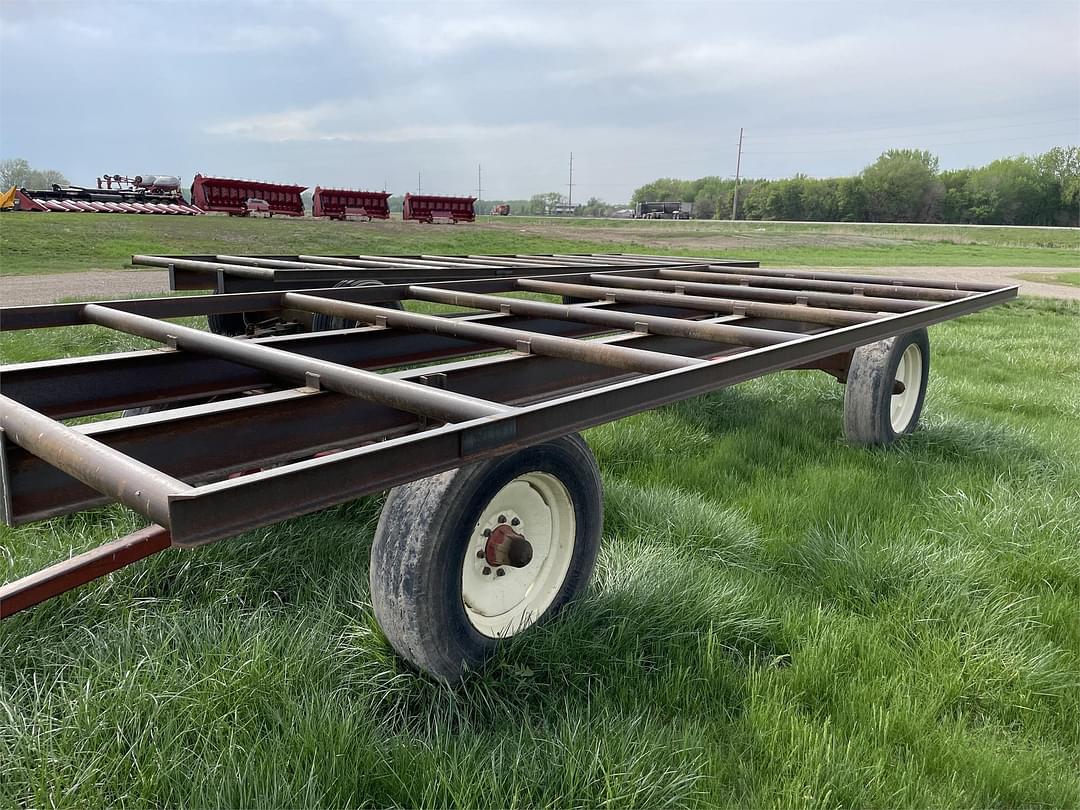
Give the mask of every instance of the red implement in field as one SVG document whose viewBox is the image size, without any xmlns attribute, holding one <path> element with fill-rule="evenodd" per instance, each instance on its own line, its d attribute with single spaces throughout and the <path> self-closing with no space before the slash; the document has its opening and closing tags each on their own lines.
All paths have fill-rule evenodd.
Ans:
<svg viewBox="0 0 1080 810">
<path fill-rule="evenodd" d="M 339 189 L 325 189 L 315 186 L 312 202 L 312 216 L 317 217 L 326 217 L 332 219 L 389 219 L 388 192 L 381 192 Z"/>
<path fill-rule="evenodd" d="M 475 221 L 474 204 L 477 198 L 471 197 L 453 197 L 445 196 L 413 195 L 406 193 L 404 197 L 403 208 L 403 220 L 413 220 L 430 224 L 438 220 L 449 220 L 455 224 L 460 221 L 471 222 Z"/>
<path fill-rule="evenodd" d="M 279 184 L 247 180 L 211 177 L 196 174 L 191 187 L 191 203 L 202 210 L 227 213 L 232 216 L 248 216 L 251 209 L 247 204 L 247 200 L 261 200 L 267 203 L 271 215 L 304 216 L 304 206 L 300 195 L 307 187 L 301 185 Z"/>
<path fill-rule="evenodd" d="M 173 214 L 194 215 L 202 213 L 199 209 L 186 203 L 180 195 L 172 193 L 154 193 L 143 190 L 113 190 L 55 186 L 50 190 L 36 190 L 18 189 L 15 193 L 15 206 L 19 211 L 55 212 Z"/>
</svg>

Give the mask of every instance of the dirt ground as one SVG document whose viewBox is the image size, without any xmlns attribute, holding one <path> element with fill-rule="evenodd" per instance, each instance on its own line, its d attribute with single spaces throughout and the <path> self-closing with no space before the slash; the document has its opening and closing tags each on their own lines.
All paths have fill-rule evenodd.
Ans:
<svg viewBox="0 0 1080 810">
<path fill-rule="evenodd" d="M 0 306 L 11 306 L 50 303 L 63 299 L 80 300 L 91 298 L 126 298 L 144 294 L 148 296 L 169 292 L 167 271 L 122 271 L 91 271 L 71 273 L 32 275 L 0 276 Z"/>
<path fill-rule="evenodd" d="M 49 303 L 62 299 L 75 300 L 91 298 L 124 298 L 142 295 L 158 295 L 168 291 L 168 276 L 166 271 L 89 271 L 74 273 L 0 277 L 0 306 L 10 306 Z M 1022 294 L 1080 301 L 1080 288 L 1065 285 L 1035 282 L 1019 278 L 1016 274 L 1054 273 L 1046 268 L 999 267 L 843 267 L 839 268 L 811 268 L 817 270 L 854 273 L 872 273 L 895 277 L 936 278 L 999 283 L 1006 285 L 1020 284 Z"/>
<path fill-rule="evenodd" d="M 603 223 L 593 226 L 551 224 L 547 222 L 514 225 L 520 233 L 554 239 L 581 240 L 597 243 L 625 244 L 629 242 L 654 248 L 699 252 L 698 255 L 723 255 L 723 251 L 753 248 L 816 247 L 852 247 L 896 245 L 896 237 L 858 233 L 837 233 L 775 232 L 766 228 L 728 232 L 718 230 L 711 221 L 687 222 L 639 221 L 621 221 L 617 228 Z M 500 223 L 494 223 L 491 227 L 507 227 Z"/>
</svg>

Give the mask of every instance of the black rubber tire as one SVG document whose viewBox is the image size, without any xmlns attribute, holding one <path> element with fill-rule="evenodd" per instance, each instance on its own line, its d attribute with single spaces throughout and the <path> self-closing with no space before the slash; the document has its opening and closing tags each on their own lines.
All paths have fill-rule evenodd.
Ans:
<svg viewBox="0 0 1080 810">
<path fill-rule="evenodd" d="M 857 445 L 887 445 L 914 431 L 918 425 L 926 394 L 930 363 L 930 347 L 926 329 L 921 329 L 857 348 L 854 352 L 847 376 L 844 403 L 844 428 L 847 441 Z M 891 402 L 897 369 L 903 354 L 913 342 L 919 347 L 922 359 L 919 390 L 912 415 L 906 424 L 898 430 L 894 429 L 891 419 Z"/>
<path fill-rule="evenodd" d="M 136 408 L 126 409 L 121 412 L 122 417 L 129 417 L 164 411 L 169 409 L 171 405 L 154 405 L 150 406 L 145 406 Z"/>
<path fill-rule="evenodd" d="M 537 622 L 547 621 L 585 590 L 595 565 L 603 522 L 602 485 L 595 458 L 580 435 L 573 434 L 500 457 L 480 462 L 392 489 L 386 501 L 373 542 L 370 567 L 371 598 L 375 615 L 388 640 L 400 656 L 420 670 L 446 683 L 456 684 L 491 655 L 500 641 L 479 633 L 469 621 L 462 596 L 462 566 L 477 522 L 490 499 L 509 481 L 528 472 L 542 471 L 557 477 L 570 494 L 575 514 L 575 544 L 566 578 L 554 600 Z"/>
<path fill-rule="evenodd" d="M 316 332 L 355 328 L 360 325 L 360 321 L 319 313 L 315 313 L 312 318 L 311 325 L 311 331 Z M 365 279 L 348 279 L 337 282 L 333 287 L 361 287 L 384 286 L 381 281 Z M 402 310 L 400 301 L 382 302 L 378 305 L 388 308 Z"/>
<path fill-rule="evenodd" d="M 208 327 L 211 332 L 215 334 L 227 336 L 233 336 L 244 335 L 246 332 L 246 321 L 243 313 L 212 313 L 207 315 Z"/>
</svg>

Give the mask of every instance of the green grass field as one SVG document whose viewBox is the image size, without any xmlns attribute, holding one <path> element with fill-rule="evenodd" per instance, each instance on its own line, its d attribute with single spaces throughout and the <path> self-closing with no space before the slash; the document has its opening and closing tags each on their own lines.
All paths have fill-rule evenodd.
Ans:
<svg viewBox="0 0 1080 810">
<path fill-rule="evenodd" d="M 702 252 L 757 259 L 773 265 L 878 266 L 906 265 L 1076 267 L 1080 261 L 1080 230 L 1044 228 L 1022 229 L 860 224 L 836 225 L 759 222 L 613 220 L 482 217 L 478 225 L 425 226 L 397 221 L 359 224 L 305 219 L 244 219 L 220 217 L 160 217 L 141 215 L 85 215 L 10 213 L 0 216 L 0 275 L 128 268 L 131 254 L 250 253 L 364 253 L 647 252 L 692 255 Z"/>
<path fill-rule="evenodd" d="M 189 552 L 169 551 L 0 624 L 0 807 L 384 807 L 1077 807 L 1080 796 L 1080 306 L 1063 302 L 1026 300 L 932 328 L 933 365 L 922 429 L 891 450 L 854 449 L 843 442 L 842 388 L 822 373 L 787 372 L 597 428 L 585 434 L 601 463 L 606 491 L 604 550 L 588 596 L 556 622 L 514 640 L 485 671 L 456 692 L 438 686 L 400 665 L 372 619 L 366 563 L 381 498 L 368 498 Z M 142 525 L 125 509 L 111 507 L 15 529 L 0 528 L 0 581 L 7 581 Z M 143 344 L 90 327 L 0 336 L 2 362 L 134 348 Z M 514 242 L 513 230 L 448 228 L 422 238 L 477 239 L 470 251 L 544 250 Z M 104 249 L 71 242 L 83 265 Z M 165 241 L 109 251 L 182 250 Z M 26 267 L 70 244 L 50 241 Z M 414 243 L 394 242 L 381 251 L 408 252 Z M 227 230 L 263 223 L 220 221 Z"/>
</svg>

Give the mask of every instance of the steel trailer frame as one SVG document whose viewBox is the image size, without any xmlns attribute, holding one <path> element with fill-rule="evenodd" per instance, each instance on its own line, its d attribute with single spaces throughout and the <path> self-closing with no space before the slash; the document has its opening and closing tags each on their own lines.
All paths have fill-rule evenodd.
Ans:
<svg viewBox="0 0 1080 810">
<path fill-rule="evenodd" d="M 598 266 L 631 269 L 670 264 L 686 264 L 687 260 L 664 256 L 629 256 L 613 254 L 393 255 L 229 255 L 198 254 L 194 255 L 132 255 L 131 264 L 168 269 L 170 286 L 173 291 L 212 290 L 219 294 L 276 289 L 323 288 L 345 280 L 359 278 L 391 284 L 404 282 L 463 280 L 485 277 L 506 278 L 532 274 L 584 271 Z M 758 268 L 758 261 L 713 257 L 708 263 L 748 269 Z"/>
<path fill-rule="evenodd" d="M 1005 302 L 1017 294 L 1017 287 L 890 277 L 737 267 L 710 258 L 583 254 L 545 275 L 491 277 L 393 284 L 381 287 L 331 287 L 0 308 L 0 331 L 91 324 L 155 340 L 160 349 L 11 365 L 0 368 L 0 504 L 6 524 L 17 525 L 118 501 L 154 522 L 150 527 L 0 587 L 0 617 L 4 617 L 170 546 L 193 547 L 782 369 L 821 369 L 843 381 L 855 348 Z M 297 310 L 343 317 L 363 325 L 331 332 L 243 339 L 210 334 L 165 319 L 228 312 Z M 449 305 L 465 311 L 432 316 L 373 304 L 409 300 Z M 68 426 L 61 420 L 167 403 L 171 409 Z M 573 305 L 503 296 L 523 292 L 569 297 Z M 550 271 L 549 257 L 536 257 L 527 270 Z M 501 256 L 487 268 L 508 269 Z"/>
</svg>

